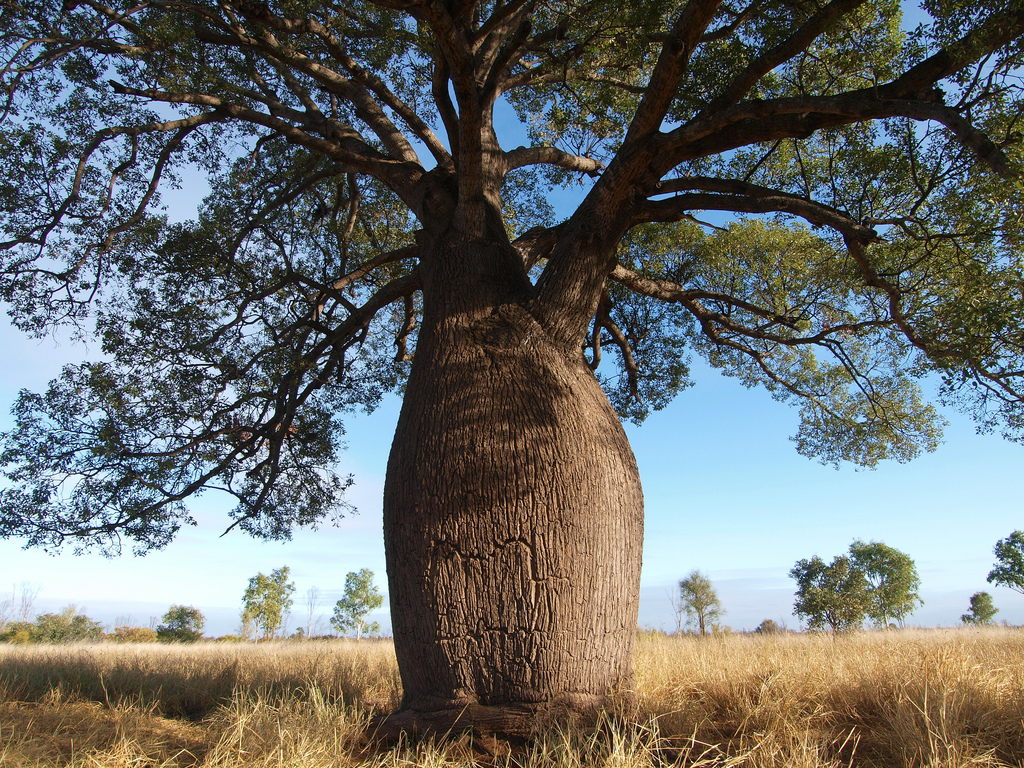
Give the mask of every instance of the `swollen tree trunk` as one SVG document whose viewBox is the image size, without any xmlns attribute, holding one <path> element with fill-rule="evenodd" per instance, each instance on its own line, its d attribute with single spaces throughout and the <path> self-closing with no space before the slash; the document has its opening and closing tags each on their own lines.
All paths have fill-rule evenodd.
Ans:
<svg viewBox="0 0 1024 768">
<path fill-rule="evenodd" d="M 522 731 L 533 712 L 548 705 L 591 706 L 629 679 L 632 643 L 636 628 L 642 548 L 642 496 L 636 463 L 619 420 L 579 350 L 554 343 L 531 312 L 526 275 L 496 274 L 494 264 L 512 264 L 516 255 L 478 244 L 434 246 L 434 259 L 423 259 L 424 320 L 388 465 L 384 504 L 384 530 L 395 646 L 404 688 L 403 712 L 391 718 L 393 727 L 444 732 L 458 721 L 509 734 Z"/>
</svg>

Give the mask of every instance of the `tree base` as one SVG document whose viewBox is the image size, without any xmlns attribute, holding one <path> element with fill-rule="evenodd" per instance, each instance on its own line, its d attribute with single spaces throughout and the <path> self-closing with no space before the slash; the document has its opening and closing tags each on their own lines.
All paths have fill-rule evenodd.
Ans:
<svg viewBox="0 0 1024 768">
<path fill-rule="evenodd" d="M 544 703 L 515 703 L 500 705 L 467 704 L 460 708 L 423 711 L 408 709 L 373 718 L 368 729 L 368 737 L 377 743 L 394 744 L 404 739 L 413 742 L 430 738 L 441 740 L 456 739 L 468 734 L 485 746 L 496 739 L 513 744 L 525 744 L 554 722 L 584 718 L 596 715 L 601 701 L 585 701 L 564 701 Z"/>
</svg>

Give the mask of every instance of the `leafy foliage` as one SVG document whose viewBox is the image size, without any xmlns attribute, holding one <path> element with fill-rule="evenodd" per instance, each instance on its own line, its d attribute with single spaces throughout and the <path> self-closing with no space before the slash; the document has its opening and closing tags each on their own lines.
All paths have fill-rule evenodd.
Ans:
<svg viewBox="0 0 1024 768">
<path fill-rule="evenodd" d="M 857 539 L 851 544 L 848 555 L 836 557 L 829 566 L 816 556 L 810 560 L 800 560 L 789 574 L 798 584 L 795 613 L 808 619 L 811 629 L 820 629 L 827 626 L 834 632 L 860 628 L 866 616 L 878 627 L 885 628 L 893 622 L 903 625 L 906 618 L 922 601 L 917 592 L 920 582 L 913 560 L 907 555 L 880 542 L 865 543 Z"/>
<path fill-rule="evenodd" d="M 1021 264 L 1023 18 L 1016 3 L 925 1 L 911 30 L 896 0 L 758 3 L 671 0 L 552 2 L 268 2 L 82 3 L 45 1 L 3 4 L 0 67 L 0 293 L 18 327 L 38 336 L 60 327 L 97 342 L 98 359 L 70 366 L 42 393 L 20 392 L 0 456 L 8 482 L 0 491 L 0 534 L 45 547 L 162 548 L 191 518 L 188 500 L 213 489 L 234 498 L 231 526 L 274 540 L 345 513 L 350 479 L 337 470 L 347 412 L 375 407 L 385 392 L 402 390 L 423 324 L 454 267 L 435 245 L 448 237 L 522 257 L 522 273 L 496 265 L 473 289 L 518 301 L 563 349 L 582 349 L 621 416 L 639 423 L 689 386 L 692 356 L 800 408 L 796 450 L 829 463 L 905 461 L 938 445 L 943 421 L 919 389 L 922 378 L 940 381 L 939 399 L 1014 440 L 1024 436 L 1024 269 Z M 173 222 L 161 208 L 161 194 L 199 167 L 212 188 L 193 222 Z M 582 201 L 575 211 L 556 211 L 546 197 L 553 186 L 578 188 Z"/>
<path fill-rule="evenodd" d="M 1007 537 L 998 541 L 995 546 L 996 564 L 992 571 L 988 574 L 987 581 L 998 586 L 1004 586 L 1024 594 L 1024 531 L 1015 531 Z"/>
<path fill-rule="evenodd" d="M 860 629 L 870 606 L 867 581 L 863 571 L 855 567 L 850 557 L 843 555 L 834 558 L 831 564 L 827 564 L 817 556 L 798 561 L 789 574 L 798 583 L 793 613 L 808 620 L 808 628 L 820 630 L 827 627 L 834 633 Z"/>
<path fill-rule="evenodd" d="M 285 618 L 293 603 L 294 583 L 288 580 L 290 569 L 287 565 L 272 571 L 269 576 L 259 573 L 250 579 L 244 594 L 242 616 L 243 624 L 250 622 L 254 624 L 258 636 L 266 639 L 274 637 L 283 626 Z"/>
<path fill-rule="evenodd" d="M 191 606 L 172 605 L 162 618 L 163 624 L 157 627 L 156 631 L 159 638 L 164 641 L 193 642 L 202 639 L 206 619 L 201 611 Z"/>
<path fill-rule="evenodd" d="M 680 599 L 680 607 L 687 617 L 688 624 L 696 627 L 700 635 L 704 636 L 708 633 L 708 629 L 717 623 L 725 613 L 716 591 L 708 577 L 695 569 L 678 584 Z"/>
<path fill-rule="evenodd" d="M 116 627 L 112 637 L 116 642 L 125 643 L 146 643 L 157 642 L 158 638 L 158 634 L 157 630 L 150 627 L 123 625 Z"/>
<path fill-rule="evenodd" d="M 994 605 L 993 598 L 989 593 L 983 591 L 974 593 L 970 599 L 970 606 L 969 613 L 960 616 L 962 623 L 970 625 L 988 625 L 992 623 L 994 617 L 998 610 Z"/>
<path fill-rule="evenodd" d="M 357 640 L 364 635 L 379 635 L 382 630 L 378 622 L 366 622 L 365 616 L 383 605 L 383 597 L 373 582 L 374 575 L 372 571 L 364 568 L 357 572 L 347 573 L 343 596 L 335 605 L 331 623 L 341 633 L 354 632 Z"/>
<path fill-rule="evenodd" d="M 46 613 L 38 615 L 34 622 L 22 621 L 9 622 L 0 633 L 0 639 L 6 642 L 27 643 L 60 644 L 95 641 L 103 637 L 103 624 L 77 612 L 77 605 L 68 605 L 58 613 Z"/>
<path fill-rule="evenodd" d="M 914 562 L 909 556 L 880 542 L 865 543 L 859 540 L 852 543 L 849 550 L 854 567 L 862 571 L 866 579 L 869 602 L 867 614 L 877 627 L 887 628 L 892 620 L 903 626 L 905 619 L 919 605 L 923 603 L 917 592 L 921 584 Z"/>
<path fill-rule="evenodd" d="M 778 623 L 771 619 L 765 619 L 759 624 L 755 630 L 756 633 L 766 635 L 775 635 L 783 633 L 785 630 Z"/>
</svg>

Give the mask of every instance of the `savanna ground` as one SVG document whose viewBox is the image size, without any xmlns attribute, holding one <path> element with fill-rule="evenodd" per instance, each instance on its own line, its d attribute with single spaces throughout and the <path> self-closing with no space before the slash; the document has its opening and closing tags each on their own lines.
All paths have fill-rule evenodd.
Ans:
<svg viewBox="0 0 1024 768">
<path fill-rule="evenodd" d="M 573 722 L 557 719 L 539 723 L 532 743 L 513 745 L 467 736 L 436 743 L 385 745 L 366 739 L 371 716 L 397 706 L 402 692 L 390 643 L 319 642 L 248 645 L 111 645 L 52 647 L 0 647 L 0 766 L 142 767 L 327 766 L 559 766 L 1024 766 L 1024 630 L 994 628 L 864 633 L 836 638 L 818 635 L 732 636 L 702 640 L 642 634 L 636 646 L 636 690 L 620 694 L 603 713 Z"/>
</svg>

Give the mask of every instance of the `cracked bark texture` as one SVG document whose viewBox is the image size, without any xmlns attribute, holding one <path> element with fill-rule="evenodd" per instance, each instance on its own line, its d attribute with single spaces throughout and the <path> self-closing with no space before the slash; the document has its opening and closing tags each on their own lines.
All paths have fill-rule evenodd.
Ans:
<svg viewBox="0 0 1024 768">
<path fill-rule="evenodd" d="M 462 709 L 492 706 L 521 718 L 524 705 L 563 702 L 573 708 L 595 703 L 629 678 L 632 642 L 636 627 L 642 547 L 642 495 L 636 463 L 619 420 L 581 354 L 552 339 L 530 311 L 530 286 L 511 247 L 464 241 L 455 245 L 427 243 L 436 258 L 424 258 L 424 320 L 388 465 L 384 504 L 384 526 L 395 644 L 405 692 L 403 709 L 410 713 L 452 712 L 452 724 Z"/>
</svg>

